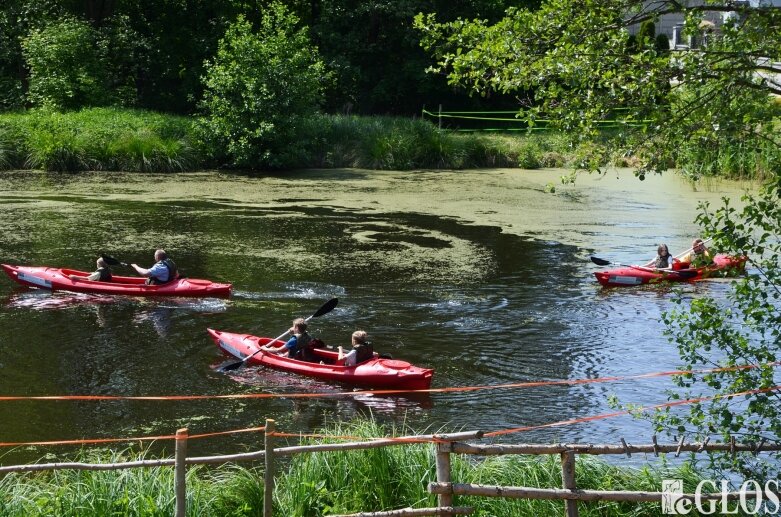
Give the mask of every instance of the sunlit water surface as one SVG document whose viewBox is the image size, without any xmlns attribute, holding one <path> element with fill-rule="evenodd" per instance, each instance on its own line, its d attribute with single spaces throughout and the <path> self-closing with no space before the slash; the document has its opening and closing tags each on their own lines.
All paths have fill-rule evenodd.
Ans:
<svg viewBox="0 0 781 517">
<path fill-rule="evenodd" d="M 224 359 L 205 332 L 206 327 L 271 336 L 285 332 L 293 318 L 308 316 L 330 297 L 339 297 L 338 309 L 311 322 L 311 333 L 331 345 L 348 344 L 351 331 L 365 328 L 380 351 L 435 370 L 434 389 L 553 380 L 623 376 L 674 369 L 680 365 L 676 351 L 663 335 L 660 313 L 673 307 L 675 288 L 601 289 L 594 279 L 590 254 L 625 264 L 651 260 L 658 242 L 666 242 L 673 253 L 686 249 L 698 231 L 693 222 L 700 201 L 718 205 L 723 195 L 737 201 L 748 184 L 720 183 L 693 186 L 670 173 L 640 182 L 628 171 L 613 171 L 604 176 L 581 176 L 576 184 L 544 190 L 567 171 L 500 170 L 391 172 L 331 170 L 264 175 L 204 173 L 160 175 L 122 174 L 69 175 L 17 172 L 0 175 L 0 260 L 4 263 L 60 266 L 91 270 L 100 251 L 149 267 L 155 247 L 166 247 L 187 276 L 233 282 L 235 293 L 229 300 L 157 300 L 42 292 L 19 287 L 6 278 L 0 280 L 0 395 L 214 395 L 256 393 L 346 393 L 348 389 L 265 369 L 247 368 L 230 375 L 214 370 Z M 669 377 L 583 385 L 448 392 L 415 397 L 367 395 L 302 399 L 288 398 L 187 401 L 0 401 L 0 442 L 17 442 L 166 435 L 185 425 L 194 434 L 253 427 L 272 417 L 282 432 L 310 432 L 332 420 L 370 414 L 382 422 L 424 431 L 481 429 L 489 432 L 609 413 L 608 397 L 613 393 L 623 402 L 648 405 L 665 402 Z M 648 443 L 652 432 L 648 423 L 620 417 L 501 436 L 515 442 L 587 441 Z M 190 448 L 197 453 L 228 453 L 259 446 L 257 434 L 195 441 Z M 0 452 L 4 464 L 73 452 L 68 447 L 7 447 Z M 729 281 L 713 281 L 682 286 L 683 295 L 725 297 Z"/>
</svg>

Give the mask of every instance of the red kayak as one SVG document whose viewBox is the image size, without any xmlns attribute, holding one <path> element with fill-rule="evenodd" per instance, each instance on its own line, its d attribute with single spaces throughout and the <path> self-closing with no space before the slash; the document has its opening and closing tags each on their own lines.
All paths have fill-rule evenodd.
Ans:
<svg viewBox="0 0 781 517">
<path fill-rule="evenodd" d="M 732 272 L 744 270 L 747 257 L 738 257 L 721 254 L 714 256 L 712 264 L 698 268 L 671 270 L 662 270 L 641 266 L 634 265 L 593 273 L 601 285 L 611 287 L 619 287 L 634 286 L 664 282 L 696 281 L 711 277 L 722 271 Z"/>
<path fill-rule="evenodd" d="M 207 280 L 188 278 L 181 278 L 162 285 L 145 285 L 145 278 L 139 277 L 131 277 L 113 276 L 109 282 L 87 280 L 88 272 L 62 268 L 14 266 L 5 264 L 1 264 L 4 271 L 11 279 L 25 286 L 56 291 L 58 290 L 85 293 L 139 296 L 217 297 L 229 297 L 231 289 L 231 284 L 217 283 Z M 68 275 L 76 275 L 85 279 L 71 280 Z"/>
<path fill-rule="evenodd" d="M 433 370 L 418 367 L 401 360 L 374 358 L 354 366 L 348 367 L 338 364 L 338 353 L 327 349 L 314 349 L 313 353 L 320 357 L 323 364 L 292 359 L 269 353 L 259 352 L 246 362 L 249 364 L 260 365 L 288 372 L 316 378 L 322 380 L 336 382 L 373 389 L 421 390 L 430 388 L 433 374 Z M 225 354 L 242 360 L 255 352 L 261 347 L 271 342 L 271 338 L 225 332 L 211 329 L 206 329 L 217 345 Z M 276 341 L 281 347 L 285 341 Z"/>
</svg>

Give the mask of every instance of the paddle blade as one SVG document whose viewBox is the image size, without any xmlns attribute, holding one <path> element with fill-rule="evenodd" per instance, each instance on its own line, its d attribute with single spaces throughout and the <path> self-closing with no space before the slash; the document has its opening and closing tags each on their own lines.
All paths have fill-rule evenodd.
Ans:
<svg viewBox="0 0 781 517">
<path fill-rule="evenodd" d="M 675 272 L 680 278 L 685 279 L 691 279 L 695 277 L 699 274 L 698 271 L 694 270 L 679 270 Z"/>
<path fill-rule="evenodd" d="M 602 266 L 606 266 L 611 264 L 611 262 L 594 256 L 591 256 L 590 258 L 592 262 L 598 265 Z"/>
<path fill-rule="evenodd" d="M 240 360 L 232 363 L 229 363 L 221 366 L 217 368 L 217 371 L 222 372 L 232 371 L 237 369 L 243 365 L 244 361 Z"/>
<path fill-rule="evenodd" d="M 105 254 L 101 254 L 100 256 L 108 265 L 112 266 L 116 266 L 122 264 L 122 262 L 115 258 L 107 255 Z"/>
<path fill-rule="evenodd" d="M 332 298 L 320 307 L 311 317 L 313 318 L 321 316 L 330 312 L 337 306 L 338 302 L 338 298 Z"/>
</svg>

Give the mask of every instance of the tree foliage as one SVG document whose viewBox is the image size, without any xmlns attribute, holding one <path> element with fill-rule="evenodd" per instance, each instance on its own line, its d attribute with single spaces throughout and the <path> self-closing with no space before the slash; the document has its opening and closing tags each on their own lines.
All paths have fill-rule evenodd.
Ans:
<svg viewBox="0 0 781 517">
<path fill-rule="evenodd" d="M 282 3 L 274 3 L 264 13 L 256 32 L 249 21 L 241 17 L 231 26 L 220 43 L 215 59 L 206 63 L 206 90 L 202 106 L 206 114 L 205 130 L 214 144 L 224 146 L 232 165 L 240 167 L 252 168 L 279 166 L 279 157 L 294 140 L 302 120 L 316 113 L 326 78 L 324 67 L 316 49 L 311 43 L 306 29 L 298 27 L 298 19 Z"/>
<path fill-rule="evenodd" d="M 327 65 L 335 74 L 335 86 L 327 91 L 328 108 L 333 111 L 348 111 L 385 114 L 418 113 L 422 106 L 451 105 L 461 109 L 488 103 L 483 99 L 470 99 L 463 90 L 450 88 L 443 77 L 426 74 L 429 58 L 420 46 L 419 35 L 413 26 L 413 19 L 418 12 L 437 12 L 441 19 L 453 20 L 460 16 L 478 17 L 498 21 L 509 2 L 494 0 L 473 0 L 457 2 L 437 0 L 325 0 L 317 3 L 318 7 L 309 17 L 313 36 Z M 491 102 L 495 105 L 511 102 L 511 98 L 504 99 L 497 95 Z M 521 2 L 527 6 L 536 2 Z"/>
<path fill-rule="evenodd" d="M 0 110 L 22 107 L 26 92 L 29 68 L 23 57 L 20 43 L 30 32 L 69 17 L 88 23 L 111 50 L 105 63 L 109 84 L 123 90 L 122 103 L 155 110 L 179 113 L 193 113 L 203 94 L 204 63 L 214 58 L 219 41 L 238 16 L 257 26 L 272 0 L 161 0 L 150 2 L 138 0 L 106 1 L 90 0 L 4 0 L 0 20 Z M 334 80 L 326 86 L 327 108 L 333 112 L 416 114 L 423 105 L 434 106 L 439 103 L 464 109 L 489 106 L 506 108 L 511 99 L 495 96 L 488 100 L 469 97 L 461 90 L 448 87 L 444 78 L 424 73 L 430 60 L 419 44 L 419 35 L 411 24 L 415 13 L 435 11 L 446 21 L 461 16 L 498 20 L 510 2 L 506 0 L 470 0 L 459 2 L 440 0 L 294 0 L 284 3 L 310 30 L 310 34 Z M 538 0 L 524 0 L 523 5 L 535 5 Z"/>
<path fill-rule="evenodd" d="M 638 122 L 637 127 L 625 126 L 615 150 L 641 158 L 640 178 L 648 171 L 662 172 L 681 158 L 682 150 L 691 149 L 706 159 L 690 161 L 692 176 L 719 171 L 723 163 L 707 159 L 710 150 L 744 148 L 758 173 L 764 174 L 766 183 L 757 194 L 744 198 L 745 208 L 736 211 L 727 200 L 715 211 L 704 205 L 697 220 L 719 250 L 749 256 L 751 274 L 735 283 L 727 300 L 721 303 L 709 298 L 682 299 L 679 308 L 663 316 L 671 339 L 677 345 L 685 368 L 757 365 L 753 369 L 728 369 L 706 374 L 690 374 L 676 378 L 681 390 L 670 393 L 671 399 L 706 397 L 715 399 L 656 414 L 656 428 L 692 438 L 714 437 L 746 443 L 777 442 L 781 433 L 781 407 L 775 366 L 781 351 L 781 198 L 781 162 L 779 124 L 771 96 L 781 94 L 778 79 L 781 69 L 781 8 L 711 1 L 691 3 L 620 0 L 547 0 L 538 11 L 511 8 L 498 24 L 464 20 L 440 24 L 433 15 L 419 16 L 415 24 L 423 33 L 423 44 L 436 58 L 435 72 L 446 74 L 452 84 L 462 85 L 481 95 L 492 90 L 518 94 L 531 91 L 520 112 L 532 122 L 544 116 L 576 139 L 596 136 L 599 124 L 620 109 L 627 120 Z M 684 18 L 684 35 L 704 43 L 695 49 L 664 49 L 649 32 L 630 38 L 628 29 L 676 12 Z M 711 456 L 714 467 L 731 469 L 754 479 L 778 479 L 778 454 L 773 462 L 761 462 L 752 455 L 734 457 L 728 453 Z M 715 32 L 705 15 L 722 17 L 723 23 Z M 598 161 L 586 162 L 591 169 L 599 168 Z"/>
<path fill-rule="evenodd" d="M 764 185 L 757 194 L 744 196 L 744 208 L 736 210 L 725 197 L 723 206 L 712 212 L 706 204 L 697 219 L 708 234 L 713 236 L 715 248 L 738 255 L 748 256 L 753 273 L 735 282 L 726 302 L 719 303 L 709 298 L 686 300 L 679 298 L 680 307 L 663 315 L 671 341 L 677 345 L 686 370 L 707 365 L 713 367 L 751 365 L 757 367 L 749 369 L 726 369 L 706 374 L 696 374 L 677 377 L 676 382 L 682 389 L 670 393 L 675 398 L 697 398 L 704 395 L 752 392 L 738 397 L 721 397 L 707 403 L 696 404 L 686 413 L 666 410 L 655 415 L 657 428 L 699 439 L 715 435 L 725 441 L 733 440 L 758 444 L 764 441 L 777 443 L 781 434 L 781 392 L 776 373 L 781 354 L 781 242 L 781 177 L 776 177 Z M 736 470 L 753 479 L 777 479 L 781 473 L 776 452 L 776 462 L 763 461 L 759 456 L 722 454 L 712 456 L 713 464 L 720 468 Z"/>
<path fill-rule="evenodd" d="M 779 143 L 769 107 L 770 94 L 781 94 L 781 87 L 771 74 L 781 72 L 781 9 L 774 7 L 753 8 L 747 5 L 724 5 L 711 2 L 688 8 L 683 3 L 671 1 L 645 2 L 637 0 L 548 0 L 536 12 L 512 7 L 500 22 L 492 24 L 479 20 L 438 23 L 435 14 L 415 18 L 425 46 L 437 60 L 432 70 L 447 75 L 451 84 L 464 86 L 481 95 L 494 91 L 519 94 L 534 92 L 523 101 L 521 114 L 531 122 L 543 118 L 578 138 L 594 138 L 600 123 L 614 117 L 618 110 L 628 123 L 614 151 L 639 157 L 643 164 L 638 173 L 665 171 L 679 156 L 680 150 L 695 145 L 702 149 L 715 149 L 734 140 Z M 702 36 L 704 17 L 729 13 L 717 34 L 709 34 L 706 47 L 671 52 L 655 47 L 653 39 L 636 50 L 629 48 L 629 28 L 674 12 L 684 16 L 684 35 Z"/>
<path fill-rule="evenodd" d="M 34 30 L 22 41 L 24 56 L 30 70 L 28 99 L 32 105 L 57 110 L 68 110 L 88 106 L 100 106 L 109 104 L 114 101 L 113 92 L 109 89 L 106 63 L 107 59 L 107 50 L 95 31 L 85 22 L 72 18 L 64 18 L 48 26 Z"/>
</svg>

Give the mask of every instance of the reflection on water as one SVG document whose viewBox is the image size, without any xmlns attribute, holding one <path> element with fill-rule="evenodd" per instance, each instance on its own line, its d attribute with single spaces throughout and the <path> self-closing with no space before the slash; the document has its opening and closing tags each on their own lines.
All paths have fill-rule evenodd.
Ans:
<svg viewBox="0 0 781 517">
<path fill-rule="evenodd" d="M 271 177 L 209 173 L 170 175 L 117 174 L 109 185 L 101 177 L 11 173 L 0 176 L 0 256 L 3 262 L 85 268 L 102 249 L 123 260 L 149 266 L 153 249 L 165 246 L 187 276 L 233 282 L 235 291 L 231 300 L 144 299 L 51 293 L 20 289 L 5 278 L 0 283 L 0 395 L 155 395 L 344 392 L 345 388 L 266 369 L 247 368 L 228 375 L 213 369 L 224 359 L 204 330 L 208 327 L 274 337 L 286 331 L 295 317 L 306 317 L 331 296 L 341 299 L 335 311 L 310 321 L 310 333 L 332 346 L 347 345 L 354 329 L 367 329 L 377 350 L 435 370 L 433 388 L 443 388 L 634 374 L 677 368 L 677 355 L 664 336 L 659 319 L 679 289 L 687 297 L 725 295 L 728 282 L 631 289 L 601 289 L 594 279 L 590 254 L 626 263 L 647 261 L 663 241 L 675 252 L 686 249 L 697 229 L 691 222 L 698 202 L 741 193 L 739 185 L 715 184 L 700 192 L 670 175 L 639 182 L 632 177 L 594 176 L 546 195 L 543 187 L 564 171 L 507 171 L 407 172 L 305 171 Z M 610 393 L 634 404 L 664 403 L 667 379 L 644 379 L 612 383 L 430 394 L 424 398 L 361 394 L 335 398 L 175 401 L 57 402 L 0 402 L 0 434 L 6 442 L 167 434 L 186 424 L 193 433 L 245 428 L 274 417 L 280 430 L 293 432 L 317 429 L 327 420 L 371 414 L 382 421 L 403 422 L 417 429 L 481 429 L 487 431 L 543 424 L 607 412 Z M 616 441 L 619 436 L 651 437 L 647 424 L 623 418 L 507 436 L 509 441 Z M 193 443 L 194 452 L 230 452 L 231 445 L 255 444 L 257 437 L 236 436 L 227 443 Z M 0 459 L 6 465 L 20 458 L 37 459 L 42 451 L 16 451 Z"/>
</svg>

